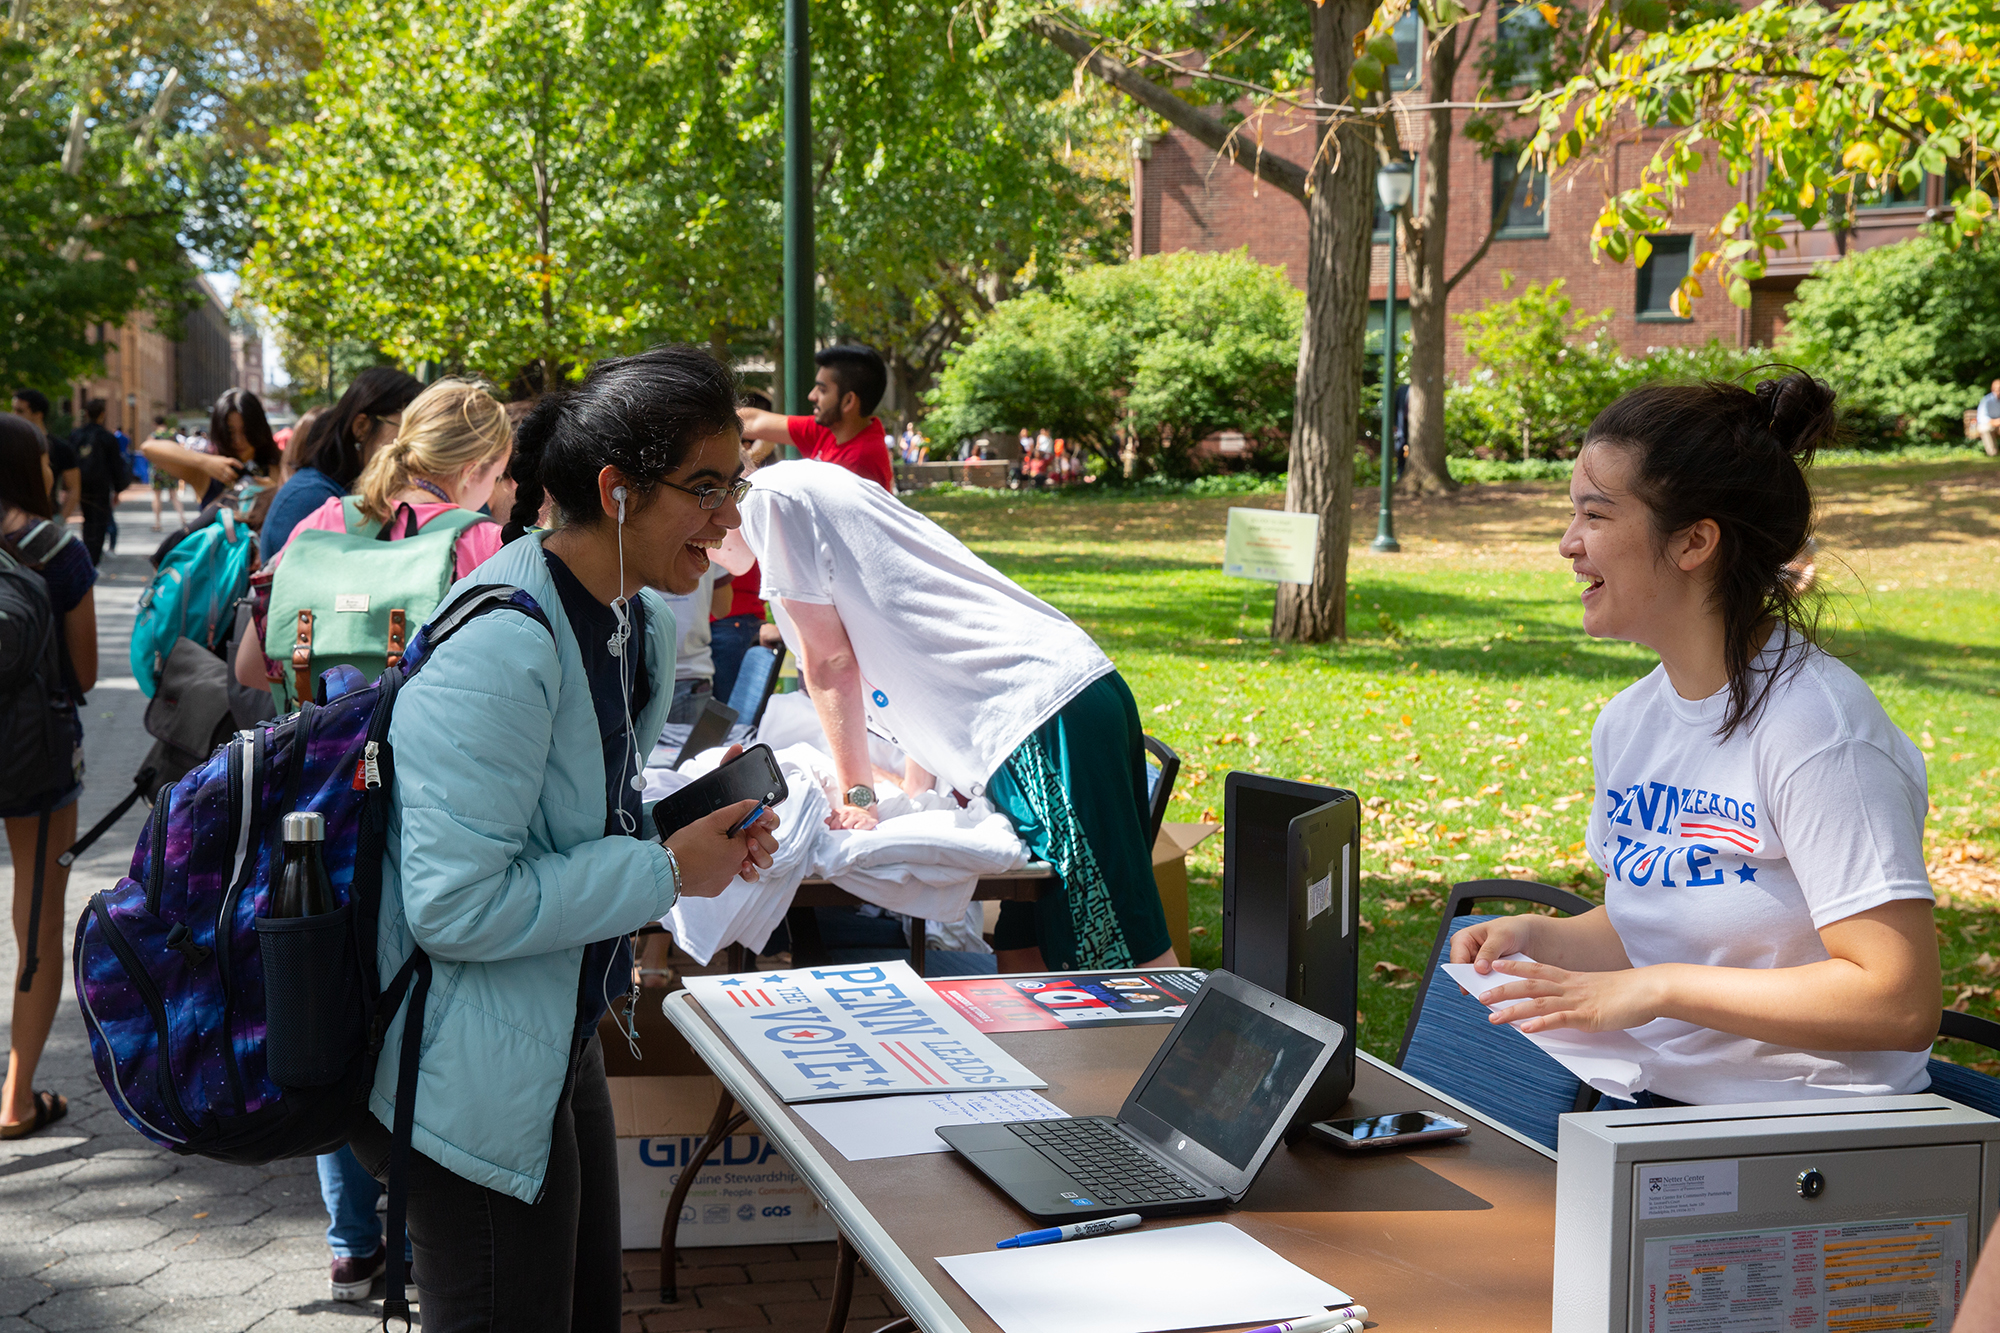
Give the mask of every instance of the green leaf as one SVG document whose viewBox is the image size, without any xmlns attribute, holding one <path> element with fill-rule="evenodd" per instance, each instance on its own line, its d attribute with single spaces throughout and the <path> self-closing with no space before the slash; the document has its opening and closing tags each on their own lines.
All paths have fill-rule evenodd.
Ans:
<svg viewBox="0 0 2000 1333">
<path fill-rule="evenodd" d="M 1654 33 L 1663 32 L 1668 25 L 1670 14 L 1665 0 L 1622 0 L 1619 9 L 1621 19 L 1628 26 L 1643 32 Z"/>
<path fill-rule="evenodd" d="M 1748 282 L 1739 276 L 1731 279 L 1728 285 L 1727 294 L 1730 301 L 1740 309 L 1749 309 L 1752 303 L 1752 290 Z"/>
<path fill-rule="evenodd" d="M 1351 84 L 1362 91 L 1371 93 L 1381 90 L 1385 84 L 1385 73 L 1383 64 L 1372 56 L 1365 54 L 1356 58 L 1351 66 L 1349 75 Z"/>
<path fill-rule="evenodd" d="M 1643 267 L 1649 259 L 1652 252 L 1651 240 L 1641 235 L 1633 241 L 1631 249 L 1631 256 L 1634 267 Z"/>
</svg>

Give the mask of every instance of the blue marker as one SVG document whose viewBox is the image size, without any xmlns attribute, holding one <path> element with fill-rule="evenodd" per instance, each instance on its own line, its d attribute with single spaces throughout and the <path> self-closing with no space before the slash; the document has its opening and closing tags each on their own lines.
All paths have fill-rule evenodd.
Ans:
<svg viewBox="0 0 2000 1333">
<path fill-rule="evenodd" d="M 740 824 L 732 829 L 729 836 L 734 837 L 748 830 L 767 811 L 768 807 L 760 803 Z"/>
<path fill-rule="evenodd" d="M 1138 1227 L 1144 1220 L 1139 1214 L 1126 1214 L 1023 1233 L 997 1242 L 996 1248 L 1020 1248 L 1074 1239 L 1100 1236 Z"/>
</svg>

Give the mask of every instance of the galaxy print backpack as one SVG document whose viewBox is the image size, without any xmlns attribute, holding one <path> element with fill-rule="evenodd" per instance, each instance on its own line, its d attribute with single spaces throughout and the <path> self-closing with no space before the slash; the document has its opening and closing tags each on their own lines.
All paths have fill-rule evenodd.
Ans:
<svg viewBox="0 0 2000 1333">
<path fill-rule="evenodd" d="M 410 1032 L 419 1034 L 430 965 L 420 950 L 386 986 L 376 973 L 376 931 L 393 759 L 387 737 L 398 689 L 448 635 L 481 614 L 504 609 L 549 624 L 527 592 L 497 584 L 469 588 L 417 633 L 399 665 L 369 685 L 354 667 L 337 667 L 320 677 L 316 701 L 283 718 L 237 734 L 157 798 L 126 878 L 90 899 L 74 932 L 74 979 L 97 1072 L 122 1117 L 143 1136 L 175 1152 L 248 1165 L 331 1151 L 343 1144 L 365 1108 L 385 1030 L 406 995 L 411 1003 Z M 273 919 L 268 913 L 283 861 L 282 815 L 315 810 L 325 819 L 323 855 L 337 908 L 320 916 Z M 414 1065 L 415 1042 L 405 1042 L 405 1066 Z M 398 1121 L 414 1112 L 399 1095 Z"/>
</svg>

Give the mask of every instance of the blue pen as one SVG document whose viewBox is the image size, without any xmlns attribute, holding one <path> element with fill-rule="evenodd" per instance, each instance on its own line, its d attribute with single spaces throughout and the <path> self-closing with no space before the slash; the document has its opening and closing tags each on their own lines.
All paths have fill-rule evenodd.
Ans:
<svg viewBox="0 0 2000 1333">
<path fill-rule="evenodd" d="M 996 1248 L 1020 1248 L 1067 1240 L 1105 1235 L 1137 1227 L 1144 1221 L 1139 1214 L 1125 1214 L 1091 1221 L 1069 1224 L 1023 1233 L 997 1242 Z"/>
<path fill-rule="evenodd" d="M 729 836 L 734 837 L 746 831 L 767 811 L 768 807 L 760 803 L 740 824 L 732 829 Z"/>
</svg>

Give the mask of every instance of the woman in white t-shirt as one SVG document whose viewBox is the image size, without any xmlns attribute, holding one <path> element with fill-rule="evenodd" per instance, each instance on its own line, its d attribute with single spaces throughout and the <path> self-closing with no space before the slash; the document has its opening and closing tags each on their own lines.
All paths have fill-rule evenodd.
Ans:
<svg viewBox="0 0 2000 1333">
<path fill-rule="evenodd" d="M 1107 657 L 1078 625 L 992 568 L 949 533 L 875 484 L 828 463 L 795 461 L 759 468 L 741 505 L 743 556 L 754 556 L 783 637 L 800 661 L 837 770 L 837 789 L 829 792 L 836 827 L 867 828 L 874 824 L 875 775 L 866 742 L 871 731 L 890 739 L 909 757 L 905 789 L 930 789 L 938 776 L 967 798 L 984 797 L 1009 817 L 1033 853 L 1058 868 L 1061 886 L 1035 903 L 1004 903 L 994 939 L 1001 971 L 1172 965 L 1175 960 L 1151 867 L 1142 733 L 1134 697 Z"/>
<path fill-rule="evenodd" d="M 1597 794 L 1587 844 L 1606 877 L 1606 906 L 1575 917 L 1509 916 L 1462 930 L 1452 940 L 1452 959 L 1520 978 L 1486 993 L 1494 1022 L 1519 1022 L 1523 1031 L 1627 1029 L 1653 1051 L 1641 1104 L 1703 1104 L 1922 1091 L 1940 1010 L 1940 969 L 1921 839 L 1928 802 L 1924 761 L 1856 673 L 1812 643 L 1816 603 L 1802 560 L 1812 528 L 1812 498 L 1802 467 L 1835 428 L 1834 392 L 1810 376 L 1795 373 L 1748 390 L 1728 384 L 1654 385 L 1627 394 L 1593 421 L 1570 484 L 1574 516 L 1559 548 L 1581 582 L 1585 632 L 1640 643 L 1660 653 L 1661 665 L 1603 708 L 1592 735 Z"/>
</svg>

